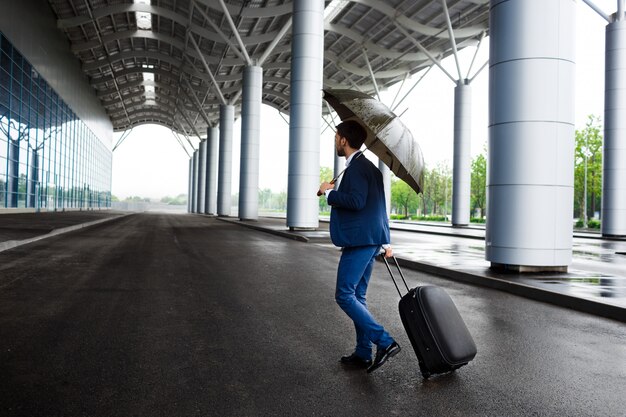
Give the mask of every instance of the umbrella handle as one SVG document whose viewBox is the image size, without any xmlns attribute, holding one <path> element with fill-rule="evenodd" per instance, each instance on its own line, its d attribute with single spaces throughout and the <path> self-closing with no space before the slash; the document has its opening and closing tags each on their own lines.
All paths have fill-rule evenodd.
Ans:
<svg viewBox="0 0 626 417">
<path fill-rule="evenodd" d="M 330 183 L 331 184 L 333 184 L 334 185 L 337 179 L 338 178 L 335 178 L 331 180 Z M 317 195 L 318 197 L 324 194 L 318 190 Z"/>
<path fill-rule="evenodd" d="M 346 167 L 334 178 L 329 183 L 334 185 L 336 181 L 340 178 L 347 169 L 347 167 Z M 354 159 L 355 161 L 364 154 L 364 151 L 361 152 L 361 153 L 357 155 Z M 317 195 L 318 197 L 322 195 L 322 194 L 318 189 Z"/>
</svg>

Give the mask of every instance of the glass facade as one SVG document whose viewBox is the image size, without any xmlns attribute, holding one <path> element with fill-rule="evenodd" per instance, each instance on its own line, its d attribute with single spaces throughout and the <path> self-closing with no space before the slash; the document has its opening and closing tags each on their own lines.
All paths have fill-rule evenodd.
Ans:
<svg viewBox="0 0 626 417">
<path fill-rule="evenodd" d="M 112 152 L 76 115 L 11 43 L 0 32 L 0 208 L 28 208 L 52 210 L 70 208 L 97 208 L 110 207 Z"/>
</svg>

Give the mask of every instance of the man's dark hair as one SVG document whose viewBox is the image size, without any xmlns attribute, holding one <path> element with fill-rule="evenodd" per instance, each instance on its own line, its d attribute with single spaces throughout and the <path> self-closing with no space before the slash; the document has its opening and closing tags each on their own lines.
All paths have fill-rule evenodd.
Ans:
<svg viewBox="0 0 626 417">
<path fill-rule="evenodd" d="M 367 136 L 366 130 L 357 122 L 353 120 L 349 120 L 343 122 L 336 126 L 337 131 L 341 137 L 345 137 L 347 140 L 351 148 L 356 149 L 360 149 L 365 140 Z"/>
</svg>

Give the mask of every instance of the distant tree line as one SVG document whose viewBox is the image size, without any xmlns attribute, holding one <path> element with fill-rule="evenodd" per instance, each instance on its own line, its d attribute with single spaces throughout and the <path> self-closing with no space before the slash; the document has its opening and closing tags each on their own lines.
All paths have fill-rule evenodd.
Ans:
<svg viewBox="0 0 626 417">
<path fill-rule="evenodd" d="M 187 205 L 187 194 L 179 194 L 178 196 L 174 197 L 167 196 L 163 197 L 159 200 L 162 203 L 170 205 Z M 112 195 L 110 200 L 113 202 L 141 203 L 149 203 L 154 201 L 150 198 L 135 196 L 129 196 L 122 200 L 119 197 Z"/>
<path fill-rule="evenodd" d="M 588 227 L 600 228 L 599 213 L 601 209 L 602 193 L 602 153 L 603 139 L 599 116 L 590 115 L 584 129 L 575 131 L 574 190 L 574 208 L 573 217 L 579 219 L 575 226 L 584 227 L 583 218 L 586 212 Z M 424 171 L 424 193 L 418 196 L 405 182 L 393 177 L 391 195 L 392 213 L 401 218 L 445 217 L 451 213 L 451 169 L 445 164 L 440 164 L 432 168 L 426 167 Z M 472 159 L 471 166 L 470 215 L 473 221 L 483 221 L 487 215 L 486 208 L 486 199 L 487 163 L 486 150 Z"/>
<path fill-rule="evenodd" d="M 166 196 L 162 198 L 161 198 L 160 202 L 163 203 L 170 205 L 187 205 L 187 194 L 179 194 L 179 195 L 175 197 Z"/>
<path fill-rule="evenodd" d="M 600 212 L 601 208 L 602 192 L 602 153 L 603 137 L 601 133 L 600 118 L 591 114 L 584 129 L 575 131 L 575 157 L 574 180 L 574 210 L 573 217 L 580 219 L 576 226 L 581 228 L 584 224 L 583 218 L 586 210 L 587 221 L 595 218 L 595 213 Z M 600 228 L 600 221 L 593 221 L 588 223 L 590 227 Z M 585 176 L 586 178 L 586 188 L 585 185 Z"/>
<path fill-rule="evenodd" d="M 391 214 L 397 218 L 404 218 L 442 220 L 447 219 L 452 209 L 452 169 L 443 161 L 433 167 L 425 166 L 423 176 L 424 192 L 419 195 L 404 182 L 392 174 L 391 195 Z M 602 187 L 602 137 L 599 117 L 590 115 L 584 129 L 575 132 L 574 203 L 574 218 L 581 218 L 586 205 L 587 218 L 591 220 L 600 211 Z M 486 172 L 487 168 L 486 150 L 474 157 L 471 162 L 470 217 L 472 221 L 483 222 L 488 213 L 486 211 Z M 287 191 L 275 192 L 268 188 L 258 190 L 258 204 L 260 210 L 268 211 L 285 212 L 287 204 Z M 166 196 L 161 199 L 162 203 L 180 205 L 187 205 L 187 194 L 181 194 L 175 197 Z M 333 170 L 328 167 L 320 167 L 320 182 L 333 179 Z M 322 195 L 319 199 L 319 214 L 329 214 L 330 208 Z M 123 201 L 138 202 L 149 201 L 149 199 L 133 196 Z M 232 202 L 235 207 L 238 202 L 238 195 L 234 194 Z M 592 220 L 589 227 L 599 227 L 599 223 Z M 112 196 L 112 201 L 120 201 L 117 197 Z M 586 174 L 586 201 L 585 198 L 585 170 Z"/>
<path fill-rule="evenodd" d="M 137 196 L 131 196 L 127 197 L 123 200 L 118 197 L 114 195 L 111 196 L 111 201 L 114 202 L 151 202 L 150 198 L 146 198 Z"/>
<path fill-rule="evenodd" d="M 433 220 L 445 220 L 451 214 L 452 206 L 452 169 L 445 163 L 439 163 L 434 168 L 425 167 L 423 173 L 423 193 L 418 195 L 409 185 L 392 175 L 391 196 L 391 211 L 394 218 L 407 218 Z M 471 168 L 470 209 L 470 216 L 476 219 L 473 221 L 483 221 L 486 214 L 486 159 L 484 154 L 480 154 L 472 160 Z"/>
<path fill-rule="evenodd" d="M 266 189 L 259 190 L 258 201 L 259 210 L 260 209 L 268 211 L 276 211 L 281 212 L 286 211 L 287 201 L 287 195 L 286 191 L 282 191 L 277 193 L 273 192 L 270 188 L 264 188 Z"/>
</svg>

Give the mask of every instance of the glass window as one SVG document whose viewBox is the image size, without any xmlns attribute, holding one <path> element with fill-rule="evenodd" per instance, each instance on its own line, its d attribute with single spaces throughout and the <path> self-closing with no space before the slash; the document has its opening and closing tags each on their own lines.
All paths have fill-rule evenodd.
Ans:
<svg viewBox="0 0 626 417">
<path fill-rule="evenodd" d="M 0 66 L 3 70 L 9 74 L 11 73 L 11 69 L 12 63 L 10 56 L 11 55 L 8 55 L 3 52 L 0 57 Z"/>
<path fill-rule="evenodd" d="M 8 116 L 8 110 L 10 106 L 10 95 L 8 91 L 3 87 L 0 86 L 0 114 L 6 116 Z"/>
<path fill-rule="evenodd" d="M 10 76 L 10 72 L 7 72 L 6 69 L 2 68 L 0 70 L 0 85 L 4 91 L 4 89 L 10 89 L 10 81 L 11 77 Z"/>
<path fill-rule="evenodd" d="M 2 52 L 10 56 L 12 55 L 12 45 L 4 36 L 0 35 L 2 38 L 2 42 L 0 46 Z"/>
<path fill-rule="evenodd" d="M 22 63 L 23 59 L 22 55 L 14 48 L 13 47 L 12 61 L 13 59 L 14 69 L 14 74 L 18 74 L 22 67 Z"/>
<path fill-rule="evenodd" d="M 102 195 L 110 196 L 111 153 L 76 115 L 64 101 L 0 33 L 0 207 L 40 207 L 49 209 L 76 206 L 84 207 L 97 205 Z M 39 197 L 35 196 L 36 184 L 40 184 Z M 106 205 L 111 204 L 106 197 Z"/>
</svg>

